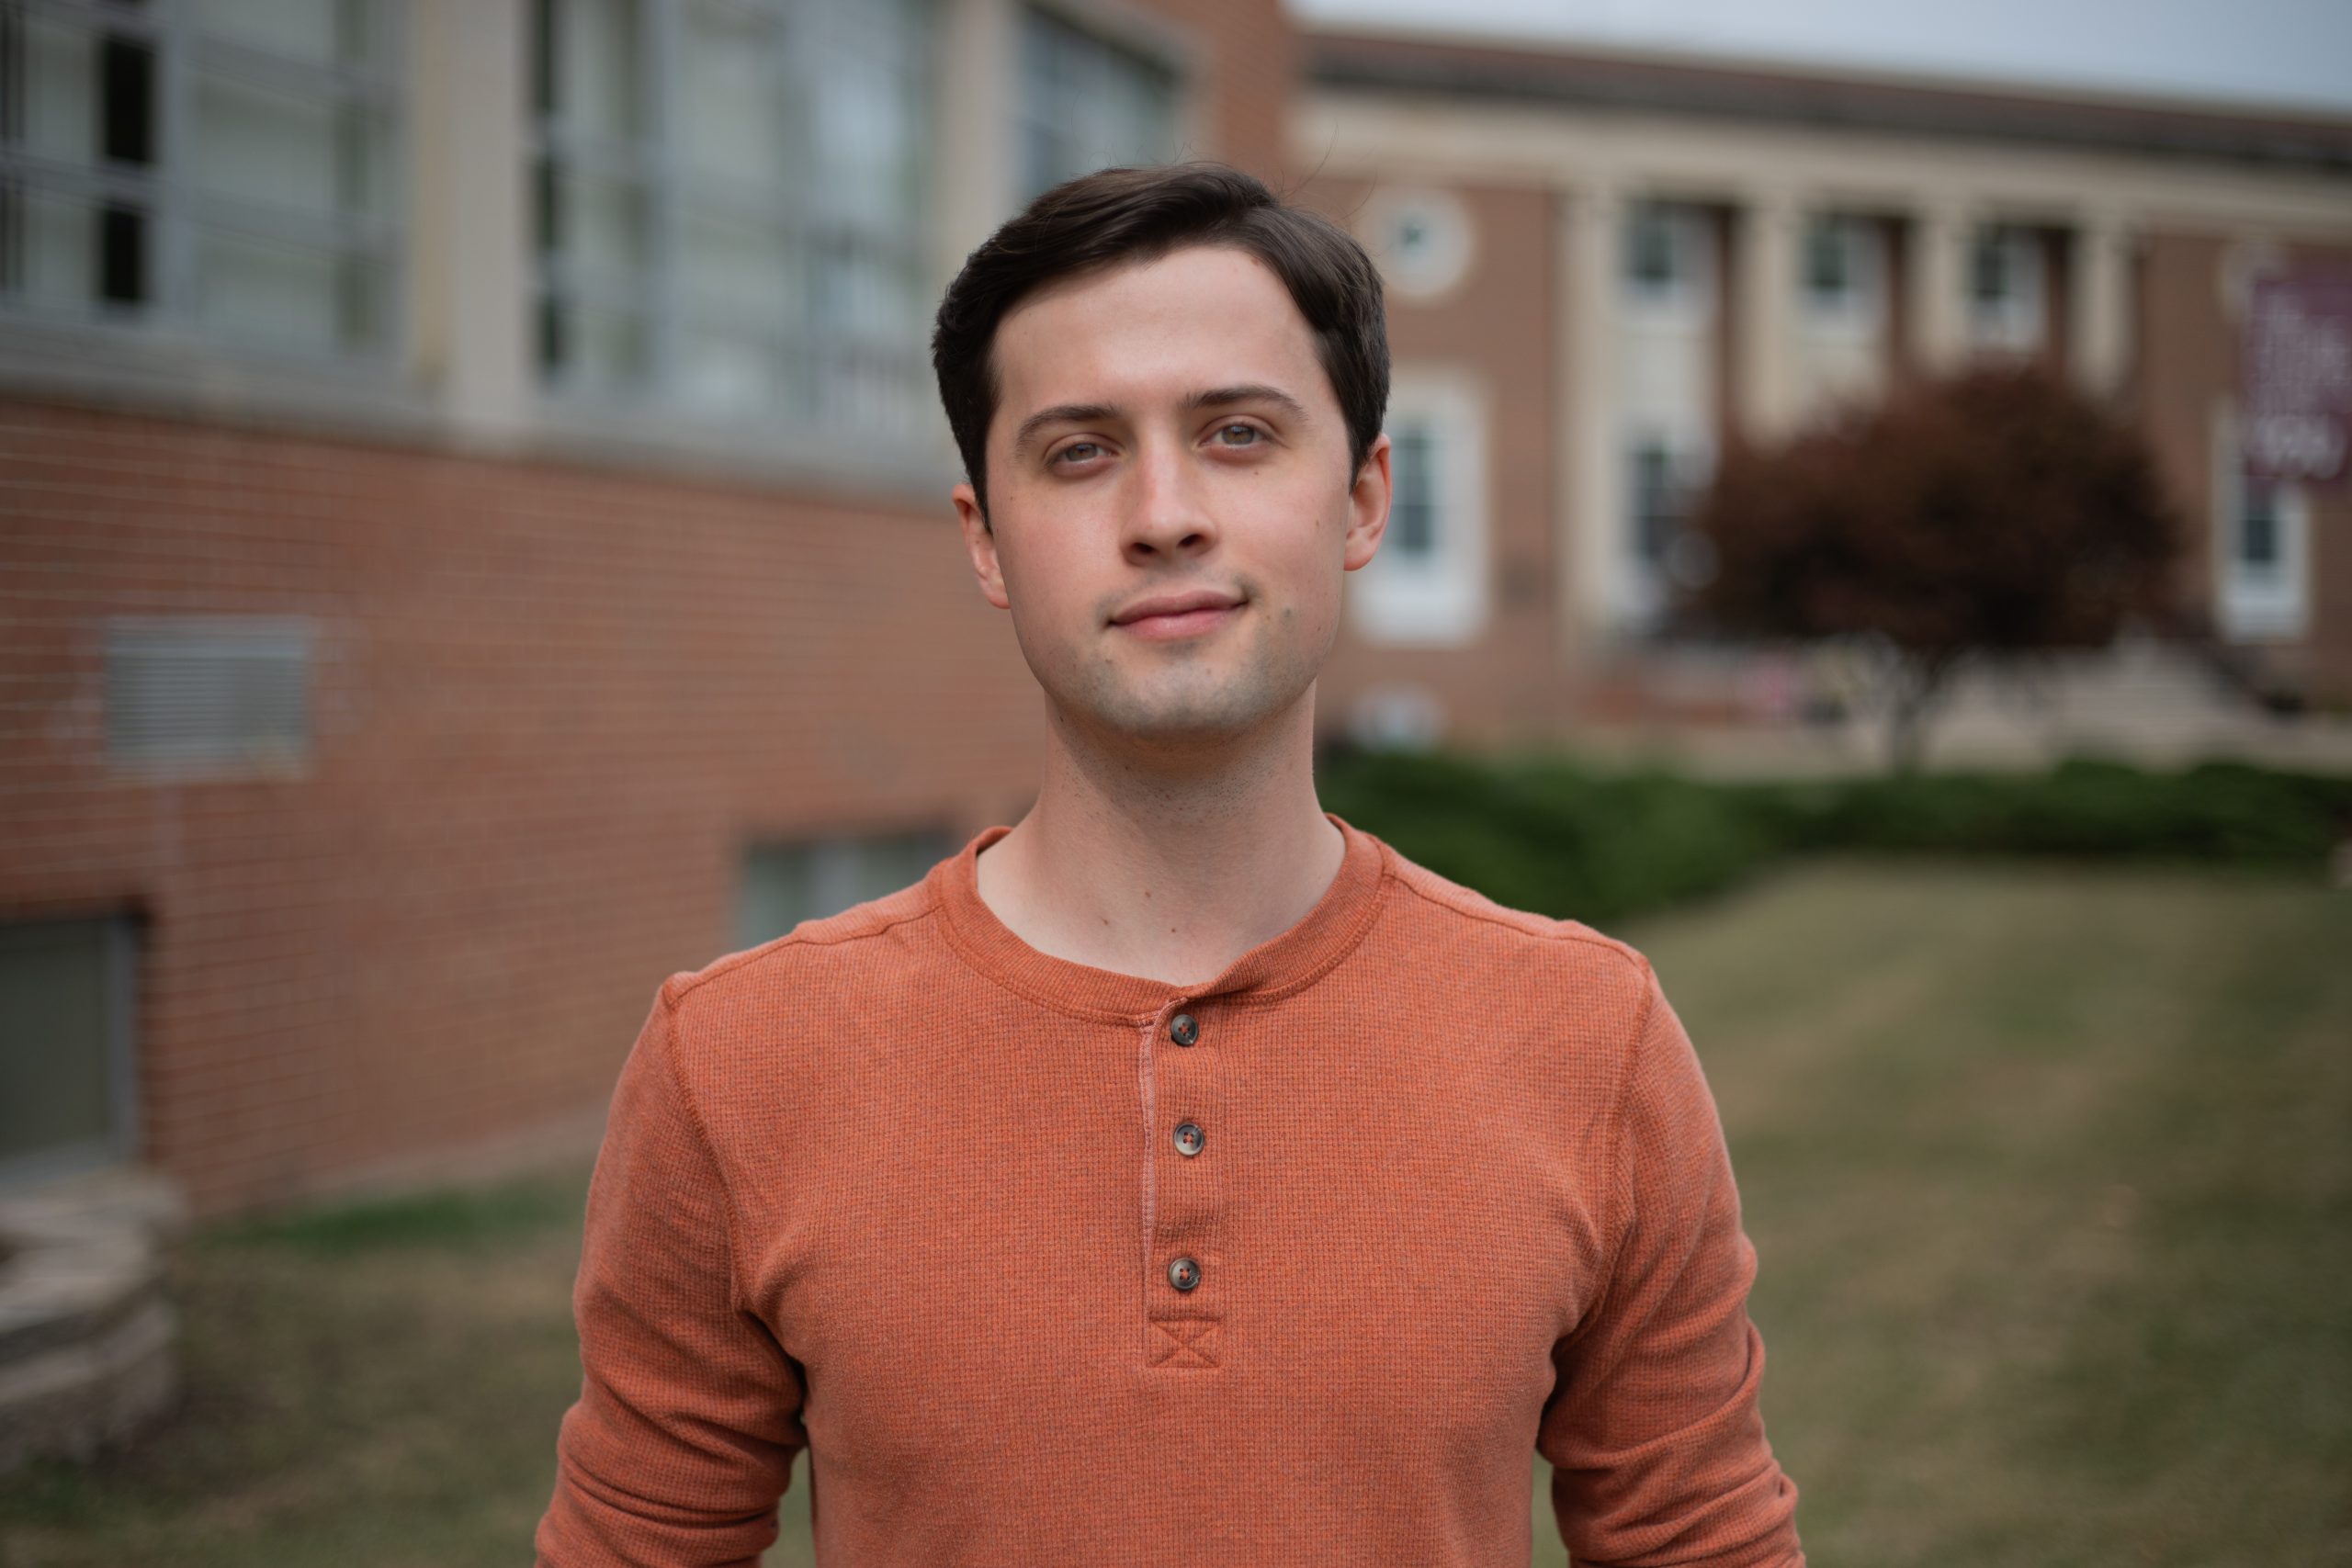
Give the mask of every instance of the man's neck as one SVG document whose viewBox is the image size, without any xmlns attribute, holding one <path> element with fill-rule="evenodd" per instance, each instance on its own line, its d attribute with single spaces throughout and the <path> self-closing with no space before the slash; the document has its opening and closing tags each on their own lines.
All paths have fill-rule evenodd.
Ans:
<svg viewBox="0 0 2352 1568">
<path fill-rule="evenodd" d="M 1295 707 L 1250 736 L 1147 749 L 1105 742 L 1051 715 L 1046 769 L 1037 803 L 1014 829 L 978 857 L 979 897 L 1015 935 L 1040 953 L 1091 966 L 1178 985 L 1209 980 L 1251 949 L 1288 930 L 1311 910 L 1338 874 L 1346 845 L 1317 804 L 1312 773 L 1312 689 Z"/>
</svg>

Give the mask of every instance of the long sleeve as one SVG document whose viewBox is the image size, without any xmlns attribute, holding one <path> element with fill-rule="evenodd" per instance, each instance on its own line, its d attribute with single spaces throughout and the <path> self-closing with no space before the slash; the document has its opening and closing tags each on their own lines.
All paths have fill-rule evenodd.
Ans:
<svg viewBox="0 0 2352 1568">
<path fill-rule="evenodd" d="M 535 1536 L 539 1568 L 752 1568 L 777 1533 L 776 1506 L 806 1435 L 798 1418 L 805 1389 L 797 1368 L 739 1297 L 734 1278 L 732 1216 L 723 1178 L 677 1068 L 677 1002 L 665 984 L 621 1072 L 588 1196 L 582 1255 L 573 1295 L 583 1374 L 581 1396 L 560 1423 L 555 1494 Z"/>
<path fill-rule="evenodd" d="M 1594 1306 L 1555 1352 L 1559 1376 L 1539 1427 L 1538 1449 L 1554 1466 L 1553 1500 L 1562 1536 L 1578 1567 L 1780 1568 L 1804 1562 L 1792 1522 L 1796 1491 L 1772 1457 L 1757 1404 L 1764 1347 L 1745 1309 L 1756 1256 L 1741 1226 L 1739 1204 L 1719 1117 L 1690 1040 L 1650 971 L 1647 1001 L 1623 1095 L 1617 1131 L 1613 1258 Z"/>
</svg>

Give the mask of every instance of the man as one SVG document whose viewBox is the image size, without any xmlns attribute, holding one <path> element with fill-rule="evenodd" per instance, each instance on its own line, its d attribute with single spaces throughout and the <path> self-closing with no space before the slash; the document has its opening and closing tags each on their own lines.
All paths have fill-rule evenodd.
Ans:
<svg viewBox="0 0 2352 1568">
<path fill-rule="evenodd" d="M 1559 1526 L 1578 1564 L 1798 1564 L 1793 1488 L 1774 1464 L 1756 1407 L 1762 1348 L 1744 1310 L 1754 1265 L 1713 1106 L 1687 1038 L 1641 956 L 1582 926 L 1501 909 L 1318 811 L 1309 766 L 1315 677 L 1337 634 L 1343 575 L 1373 558 L 1388 512 L 1387 358 L 1378 277 L 1352 240 L 1230 169 L 1108 170 L 1050 191 L 974 254 L 940 308 L 933 362 L 969 478 L 953 496 L 980 592 L 1010 615 L 1050 719 L 1041 793 L 1018 826 L 988 829 L 914 887 L 665 983 L 620 1079 L 590 1200 L 576 1301 L 585 1381 L 560 1435 L 560 1481 L 537 1541 L 548 1565 L 753 1563 L 799 1448 L 808 1447 L 817 1552 L 826 1564 L 1496 1564 L 1528 1561 L 1532 1450 L 1551 1459 Z"/>
</svg>

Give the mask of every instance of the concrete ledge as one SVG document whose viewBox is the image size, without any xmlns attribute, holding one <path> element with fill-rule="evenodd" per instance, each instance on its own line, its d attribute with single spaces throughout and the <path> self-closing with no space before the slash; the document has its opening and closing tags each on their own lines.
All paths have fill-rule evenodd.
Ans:
<svg viewBox="0 0 2352 1568">
<path fill-rule="evenodd" d="M 176 1188 L 153 1173 L 119 1167 L 0 1193 L 0 1474 L 43 1452 L 86 1459 L 102 1445 L 126 1438 L 176 1402 L 179 1387 L 176 1356 L 177 1318 L 166 1296 L 164 1266 L 168 1247 L 187 1231 L 187 1209 Z"/>
</svg>

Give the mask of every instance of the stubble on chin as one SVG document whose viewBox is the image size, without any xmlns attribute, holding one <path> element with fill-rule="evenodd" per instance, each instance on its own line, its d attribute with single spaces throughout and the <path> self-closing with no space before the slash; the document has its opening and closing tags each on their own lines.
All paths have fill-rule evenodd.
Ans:
<svg viewBox="0 0 2352 1568">
<path fill-rule="evenodd" d="M 1236 627 L 1243 646 L 1228 647 L 1221 636 L 1206 646 L 1097 647 L 1058 681 L 1038 672 L 1048 696 L 1069 719 L 1106 738 L 1148 744 L 1222 739 L 1241 736 L 1293 705 L 1311 685 L 1322 660 L 1317 649 L 1297 648 L 1287 633 L 1296 626 L 1295 606 L 1270 609 L 1252 598 Z"/>
</svg>

